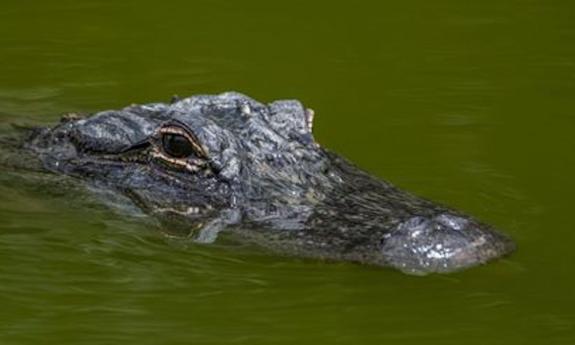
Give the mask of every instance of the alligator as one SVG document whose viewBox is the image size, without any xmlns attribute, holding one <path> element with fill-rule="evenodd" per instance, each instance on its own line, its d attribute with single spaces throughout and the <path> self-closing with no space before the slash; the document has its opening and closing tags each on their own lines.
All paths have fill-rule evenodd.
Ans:
<svg viewBox="0 0 575 345">
<path fill-rule="evenodd" d="M 447 273 L 482 264 L 510 253 L 515 247 L 510 238 L 468 215 L 401 190 L 390 183 L 370 175 L 340 156 L 320 146 L 314 139 L 312 132 L 314 112 L 295 100 L 282 100 L 264 104 L 239 93 L 228 92 L 217 95 L 198 95 L 169 102 L 132 105 L 122 109 L 83 115 L 66 115 L 54 127 L 38 127 L 30 132 L 22 147 L 39 160 L 46 171 L 69 176 L 124 196 L 145 213 L 164 219 L 178 219 L 186 223 L 186 238 L 199 243 L 211 243 L 222 236 L 283 255 L 332 261 L 346 261 L 395 268 L 408 274 Z"/>
</svg>

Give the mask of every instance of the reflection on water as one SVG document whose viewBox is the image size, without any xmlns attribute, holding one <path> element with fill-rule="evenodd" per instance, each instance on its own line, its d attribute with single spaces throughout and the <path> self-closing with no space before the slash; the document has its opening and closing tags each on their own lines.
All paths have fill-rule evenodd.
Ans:
<svg viewBox="0 0 575 345">
<path fill-rule="evenodd" d="M 11 2 L 0 5 L 0 123 L 29 124 L 55 122 L 62 113 L 116 108 L 138 102 L 168 101 L 171 96 L 237 90 L 259 99 L 298 98 L 316 111 L 315 136 L 323 145 L 340 152 L 364 168 L 414 192 L 467 211 L 507 232 L 518 242 L 518 251 L 506 260 L 458 274 L 417 278 L 386 269 L 274 257 L 252 248 L 222 243 L 206 246 L 166 238 L 153 220 L 133 212 L 112 212 L 99 197 L 61 179 L 40 174 L 29 176 L 2 167 L 0 182 L 0 344 L 232 343 L 253 344 L 299 343 L 393 344 L 572 344 L 575 340 L 575 314 L 571 204 L 575 166 L 573 155 L 575 56 L 573 6 L 565 2 L 486 1 L 469 4 L 450 0 L 371 4 L 270 3 L 258 0 L 172 2 L 161 5 L 150 1 L 55 1 L 28 5 Z"/>
</svg>

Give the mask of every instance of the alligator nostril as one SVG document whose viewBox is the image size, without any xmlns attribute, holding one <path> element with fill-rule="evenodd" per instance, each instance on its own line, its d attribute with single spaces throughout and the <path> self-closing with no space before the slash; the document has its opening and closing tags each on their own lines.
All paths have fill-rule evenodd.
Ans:
<svg viewBox="0 0 575 345">
<path fill-rule="evenodd" d="M 467 219 L 460 217 L 447 214 L 442 214 L 440 215 L 435 217 L 434 220 L 440 224 L 448 227 L 454 230 L 460 230 L 466 227 L 469 223 Z"/>
</svg>

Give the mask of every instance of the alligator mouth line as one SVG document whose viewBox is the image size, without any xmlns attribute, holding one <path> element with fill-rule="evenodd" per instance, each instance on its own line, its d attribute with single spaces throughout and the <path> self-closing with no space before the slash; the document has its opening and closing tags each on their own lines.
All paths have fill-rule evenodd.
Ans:
<svg viewBox="0 0 575 345">
<path fill-rule="evenodd" d="M 189 217 L 198 217 L 203 216 L 213 210 L 211 207 L 205 206 L 189 206 L 184 209 L 168 208 L 158 208 L 153 211 L 156 214 L 171 214 Z"/>
<path fill-rule="evenodd" d="M 124 194 L 138 207 L 152 214 L 165 215 L 174 215 L 185 216 L 190 218 L 199 217 L 203 217 L 213 212 L 214 208 L 210 204 L 194 205 L 187 205 L 183 208 L 165 207 L 158 207 L 152 206 L 145 202 L 141 195 L 134 191 L 130 189 L 123 189 L 119 190 Z"/>
</svg>

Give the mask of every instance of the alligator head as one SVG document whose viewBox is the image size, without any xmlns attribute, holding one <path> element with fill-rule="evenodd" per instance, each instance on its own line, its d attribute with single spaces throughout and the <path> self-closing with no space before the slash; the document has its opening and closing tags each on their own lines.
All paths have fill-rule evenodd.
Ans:
<svg viewBox="0 0 575 345">
<path fill-rule="evenodd" d="M 73 176 L 127 196 L 140 208 L 161 218 L 179 217 L 185 221 L 194 241 L 213 242 L 222 230 L 236 239 L 265 247 L 279 253 L 332 260 L 343 260 L 394 267 L 409 273 L 449 272 L 476 265 L 509 253 L 514 246 L 509 239 L 470 217 L 400 190 L 388 183 L 367 174 L 337 155 L 319 146 L 312 137 L 313 112 L 296 101 L 280 101 L 264 105 L 236 92 L 212 96 L 196 96 L 172 102 L 130 106 L 118 111 L 105 111 L 86 117 L 66 117 L 57 126 L 36 130 L 24 146 L 40 158 L 46 170 Z"/>
</svg>

